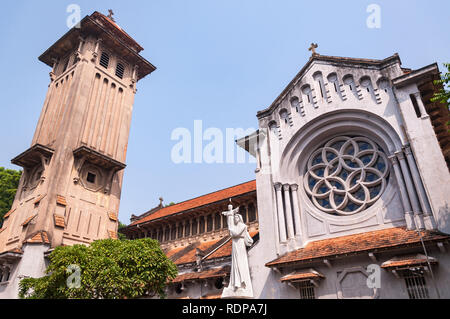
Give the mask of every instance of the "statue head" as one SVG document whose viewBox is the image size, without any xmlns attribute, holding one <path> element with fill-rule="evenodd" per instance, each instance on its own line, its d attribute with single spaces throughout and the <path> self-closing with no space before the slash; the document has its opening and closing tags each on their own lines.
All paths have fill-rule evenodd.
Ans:
<svg viewBox="0 0 450 319">
<path fill-rule="evenodd" d="M 235 225 L 240 224 L 238 223 L 243 223 L 243 220 L 242 215 L 238 214 L 235 214 L 233 220 Z"/>
<path fill-rule="evenodd" d="M 230 210 L 230 212 L 233 208 L 233 207 L 230 203 L 228 206 L 228 210 Z"/>
</svg>

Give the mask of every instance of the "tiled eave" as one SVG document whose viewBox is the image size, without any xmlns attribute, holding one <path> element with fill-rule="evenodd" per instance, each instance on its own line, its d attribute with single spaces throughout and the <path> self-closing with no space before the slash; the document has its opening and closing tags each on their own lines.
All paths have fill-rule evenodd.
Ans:
<svg viewBox="0 0 450 319">
<path fill-rule="evenodd" d="M 42 157 L 49 159 L 53 156 L 54 150 L 48 147 L 39 144 L 35 144 L 30 148 L 22 153 L 11 160 L 11 163 L 20 166 L 24 168 L 30 168 L 42 162 Z"/>
<path fill-rule="evenodd" d="M 288 253 L 266 264 L 267 267 L 274 268 L 282 268 L 308 264 L 318 262 L 329 261 L 335 259 L 372 253 L 373 254 L 410 248 L 421 247 L 421 240 L 416 231 L 407 230 L 404 228 L 391 228 L 388 229 L 327 239 L 308 243 L 305 247 Z M 448 243 L 450 240 L 450 236 L 439 233 L 421 232 L 425 245 L 438 242 L 444 242 Z"/>
<path fill-rule="evenodd" d="M 13 250 L 4 252 L 0 254 L 0 263 L 11 263 L 16 261 L 22 258 L 23 252 L 19 249 L 15 249 Z"/>
<path fill-rule="evenodd" d="M 73 151 L 74 157 L 85 157 L 85 159 L 94 164 L 98 165 L 107 169 L 113 169 L 114 171 L 118 171 L 123 169 L 127 166 L 125 164 L 118 161 L 97 151 L 85 146 L 82 146 Z"/>
<path fill-rule="evenodd" d="M 436 79 L 437 76 L 439 76 L 439 72 L 438 65 L 435 63 L 429 65 L 416 70 L 414 70 L 408 73 L 396 78 L 392 80 L 392 83 L 395 87 L 400 88 L 410 84 L 415 83 L 420 84 L 424 82 Z"/>
</svg>

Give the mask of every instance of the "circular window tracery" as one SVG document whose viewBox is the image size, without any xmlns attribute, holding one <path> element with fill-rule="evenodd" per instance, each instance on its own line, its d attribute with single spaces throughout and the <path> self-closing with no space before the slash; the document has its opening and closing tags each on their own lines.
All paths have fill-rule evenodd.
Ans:
<svg viewBox="0 0 450 319">
<path fill-rule="evenodd" d="M 330 140 L 323 146 L 314 151 L 308 160 L 304 180 L 304 187 L 313 204 L 320 210 L 333 215 L 351 215 L 361 212 L 376 202 L 384 192 L 389 176 L 388 160 L 384 152 L 377 144 L 365 137 L 360 136 L 354 137 L 340 136 Z"/>
</svg>

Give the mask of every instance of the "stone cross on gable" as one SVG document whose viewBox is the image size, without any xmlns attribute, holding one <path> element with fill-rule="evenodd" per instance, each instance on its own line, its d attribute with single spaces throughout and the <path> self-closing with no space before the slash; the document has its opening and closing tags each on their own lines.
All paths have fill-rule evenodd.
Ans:
<svg viewBox="0 0 450 319">
<path fill-rule="evenodd" d="M 311 45 L 309 49 L 307 50 L 312 51 L 312 55 L 316 55 L 317 54 L 315 50 L 316 49 L 318 48 L 318 44 L 316 43 L 311 43 Z"/>
<path fill-rule="evenodd" d="M 113 21 L 115 21 L 113 17 L 114 13 L 112 9 L 109 9 L 108 11 L 109 13 L 107 17 Z"/>
</svg>

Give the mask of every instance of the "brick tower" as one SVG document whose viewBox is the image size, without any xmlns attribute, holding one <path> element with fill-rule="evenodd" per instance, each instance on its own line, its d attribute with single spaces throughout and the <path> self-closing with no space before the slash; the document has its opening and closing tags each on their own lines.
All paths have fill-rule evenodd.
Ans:
<svg viewBox="0 0 450 319">
<path fill-rule="evenodd" d="M 4 224 L 0 232 L 0 298 L 17 298 L 18 282 L 25 276 L 37 277 L 42 276 L 46 266 L 45 255 L 55 247 L 61 245 L 88 244 L 96 239 L 116 238 L 120 197 L 134 97 L 138 81 L 155 70 L 154 66 L 138 53 L 144 49 L 116 24 L 112 18 L 96 12 L 82 20 L 79 28 L 75 27 L 69 31 L 38 58 L 52 68 L 48 91 L 30 148 L 13 159 L 12 163 L 23 167 L 23 172 L 12 208 L 5 216 Z"/>
</svg>

